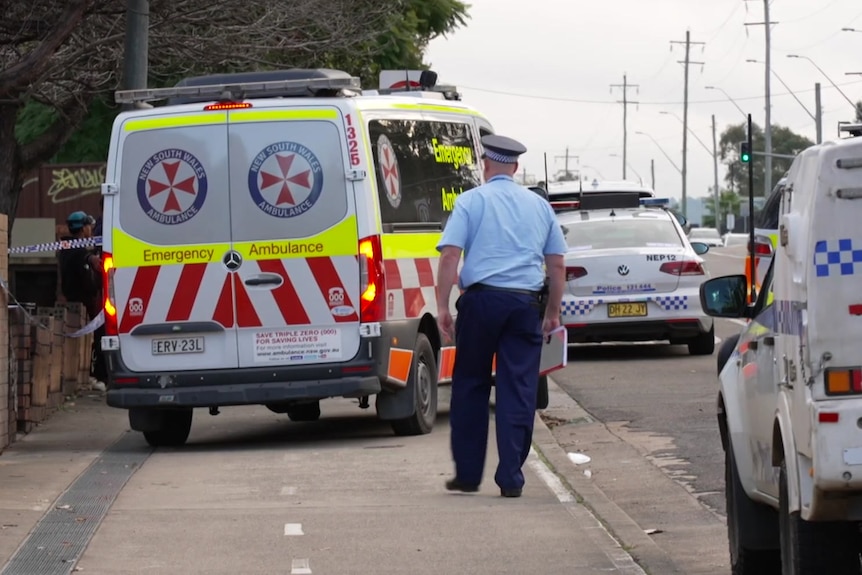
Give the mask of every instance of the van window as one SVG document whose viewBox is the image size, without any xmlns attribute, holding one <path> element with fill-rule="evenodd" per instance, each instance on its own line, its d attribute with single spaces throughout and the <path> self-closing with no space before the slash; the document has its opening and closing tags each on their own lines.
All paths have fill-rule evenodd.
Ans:
<svg viewBox="0 0 862 575">
<path fill-rule="evenodd" d="M 435 224 L 444 225 L 454 206 L 455 198 L 461 193 L 481 184 L 477 146 L 469 123 L 415 120 L 373 120 L 368 124 L 374 159 L 382 223 L 391 230 L 393 224 Z"/>
<path fill-rule="evenodd" d="M 775 187 L 766 201 L 762 209 L 756 218 L 755 227 L 772 230 L 778 229 L 779 225 L 780 211 L 780 204 L 782 193 L 785 187 L 785 184 L 780 184 Z"/>
</svg>

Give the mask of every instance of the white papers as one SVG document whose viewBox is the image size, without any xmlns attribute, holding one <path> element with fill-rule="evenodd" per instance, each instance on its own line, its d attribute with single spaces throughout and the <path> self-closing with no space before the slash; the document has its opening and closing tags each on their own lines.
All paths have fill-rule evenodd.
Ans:
<svg viewBox="0 0 862 575">
<path fill-rule="evenodd" d="M 540 364 L 540 375 L 544 375 L 563 368 L 567 366 L 568 346 L 567 329 L 563 325 L 551 331 L 547 336 L 543 336 L 543 341 Z"/>
</svg>

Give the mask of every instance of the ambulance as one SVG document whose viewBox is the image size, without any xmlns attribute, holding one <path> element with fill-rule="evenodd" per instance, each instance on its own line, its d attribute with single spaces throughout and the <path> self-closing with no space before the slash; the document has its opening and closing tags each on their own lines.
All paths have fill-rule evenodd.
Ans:
<svg viewBox="0 0 862 575">
<path fill-rule="evenodd" d="M 358 79 L 338 70 L 289 70 L 191 78 L 172 88 L 117 92 L 116 101 L 137 108 L 118 115 L 112 130 L 104 194 L 105 336 L 102 341 L 109 369 L 107 404 L 129 410 L 130 425 L 155 446 L 185 444 L 195 408 L 207 408 L 215 416 L 223 406 L 262 405 L 297 422 L 320 418 L 320 400 L 332 397 L 355 398 L 363 409 L 375 395 L 376 412 L 399 435 L 428 434 L 436 420 L 438 385 L 451 382 L 455 347 L 441 339 L 436 322 L 437 241 L 459 194 L 482 183 L 480 137 L 494 132 L 484 115 L 461 102 L 455 88 L 436 85 L 436 74 L 411 72 L 403 85 L 363 93 Z"/>
<path fill-rule="evenodd" d="M 732 571 L 739 575 L 775 573 L 844 575 L 860 573 L 862 506 L 862 295 L 862 141 L 862 126 L 850 126 L 855 136 L 811 147 L 795 158 L 780 197 L 777 246 L 756 302 L 749 305 L 746 275 L 713 278 L 701 285 L 701 305 L 711 316 L 749 320 L 724 364 L 719 366 L 718 425 L 724 451 L 728 534 Z"/>
</svg>

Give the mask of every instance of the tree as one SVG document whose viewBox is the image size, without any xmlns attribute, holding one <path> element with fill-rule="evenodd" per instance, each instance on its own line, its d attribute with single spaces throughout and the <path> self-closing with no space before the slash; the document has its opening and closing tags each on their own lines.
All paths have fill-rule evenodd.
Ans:
<svg viewBox="0 0 862 575">
<path fill-rule="evenodd" d="M 464 23 L 467 6 L 456 0 L 246 0 L 240 5 L 231 0 L 150 0 L 149 57 L 151 85 L 171 85 L 180 77 L 217 72 L 294 67 L 335 67 L 345 69 L 367 81 L 373 80 L 380 64 L 417 65 L 429 40 Z M 111 93 L 117 88 L 123 53 L 125 3 L 114 0 L 6 0 L 0 25 L 0 212 L 13 219 L 24 174 L 52 158 L 73 161 L 104 159 L 111 125 L 116 110 Z M 73 146 L 64 147 L 82 126 Z"/>
<path fill-rule="evenodd" d="M 856 122 L 862 122 L 862 101 L 858 101 L 855 106 L 855 118 Z"/>
<path fill-rule="evenodd" d="M 737 193 L 725 190 L 720 193 L 719 201 L 718 220 L 718 225 L 716 221 L 715 199 L 711 195 L 704 203 L 704 207 L 707 213 L 703 217 L 703 227 L 712 227 L 720 230 L 724 230 L 726 221 L 726 215 L 731 214 L 738 216 L 741 202 L 741 198 Z"/>
<path fill-rule="evenodd" d="M 724 179 L 732 191 L 736 191 L 744 195 L 748 195 L 748 166 L 739 161 L 739 143 L 746 140 L 746 123 L 728 126 L 720 136 L 720 158 L 730 168 Z M 773 124 L 772 131 L 772 153 L 794 156 L 813 144 L 811 140 L 795 133 L 788 128 Z M 765 148 L 763 131 L 757 124 L 752 124 L 752 135 L 753 153 L 751 162 L 753 174 L 755 196 L 764 196 L 764 188 L 765 157 L 761 155 Z M 788 171 L 793 159 L 772 157 L 772 180 L 773 186 Z"/>
</svg>

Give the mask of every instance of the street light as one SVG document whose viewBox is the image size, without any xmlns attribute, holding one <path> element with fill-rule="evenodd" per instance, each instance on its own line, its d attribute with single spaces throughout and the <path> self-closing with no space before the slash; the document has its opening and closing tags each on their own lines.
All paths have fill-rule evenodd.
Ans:
<svg viewBox="0 0 862 575">
<path fill-rule="evenodd" d="M 681 174 L 683 174 L 681 170 L 673 161 L 670 157 L 655 139 L 650 135 L 646 133 L 640 131 L 636 131 L 635 134 L 645 136 L 649 138 L 658 148 L 675 169 Z"/>
<path fill-rule="evenodd" d="M 601 179 L 604 180 L 606 179 L 600 171 L 596 168 L 592 166 L 584 164 L 581 164 L 580 167 L 590 169 L 596 172 Z"/>
<path fill-rule="evenodd" d="M 816 116 L 810 112 L 807 108 L 796 95 L 774 70 L 771 70 L 772 73 L 785 88 L 803 108 L 810 117 L 816 122 L 817 120 Z M 764 64 L 764 62 L 759 60 L 753 59 L 747 59 L 746 62 L 751 63 L 755 63 Z"/>
<path fill-rule="evenodd" d="M 856 105 L 835 83 L 813 60 L 808 57 L 800 55 L 794 54 L 788 54 L 787 57 L 790 58 L 800 59 L 804 59 L 810 62 L 832 85 L 845 99 L 854 109 L 856 109 Z"/>
<path fill-rule="evenodd" d="M 747 121 L 747 115 L 737 103 L 722 89 L 718 87 L 712 86 L 705 86 L 705 89 L 710 90 L 717 90 L 721 92 L 740 112 Z"/>
<path fill-rule="evenodd" d="M 632 170 L 638 178 L 639 179 L 639 183 L 642 187 L 643 183 L 643 179 L 642 177 L 628 161 L 626 161 L 626 166 L 627 164 L 628 168 Z M 608 157 L 615 157 L 620 158 L 619 154 L 614 153 L 610 153 Z"/>
<path fill-rule="evenodd" d="M 842 31 L 851 32 L 862 33 L 862 30 L 848 27 L 845 27 L 840 30 Z"/>
</svg>

